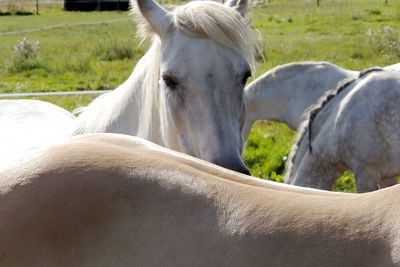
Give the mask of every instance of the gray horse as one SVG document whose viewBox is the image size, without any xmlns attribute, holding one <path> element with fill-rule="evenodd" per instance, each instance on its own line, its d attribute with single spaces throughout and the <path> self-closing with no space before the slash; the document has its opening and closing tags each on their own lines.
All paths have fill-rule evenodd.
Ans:
<svg viewBox="0 0 400 267">
<path fill-rule="evenodd" d="M 400 73 L 393 70 L 384 70 L 377 72 L 367 73 L 361 73 L 358 78 L 354 78 L 345 82 L 335 90 L 329 92 L 308 112 L 308 119 L 300 125 L 296 141 L 291 150 L 289 156 L 285 182 L 296 185 L 325 189 L 330 189 L 341 174 L 346 170 L 350 170 L 354 172 L 358 192 L 365 192 L 388 186 L 397 183 L 397 178 L 400 174 L 400 135 L 397 130 L 400 125 Z"/>
</svg>

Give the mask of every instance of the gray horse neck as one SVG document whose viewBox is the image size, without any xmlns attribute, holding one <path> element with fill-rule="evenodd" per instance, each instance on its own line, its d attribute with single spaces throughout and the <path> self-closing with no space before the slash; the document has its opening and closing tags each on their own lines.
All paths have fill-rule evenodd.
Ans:
<svg viewBox="0 0 400 267">
<path fill-rule="evenodd" d="M 337 96 L 352 84 L 356 81 L 361 79 L 365 76 L 373 72 L 382 71 L 384 71 L 384 69 L 380 67 L 371 67 L 360 72 L 357 78 L 346 79 L 339 83 L 338 87 L 334 89 L 329 90 L 325 95 L 320 98 L 319 102 L 314 108 L 309 111 L 308 121 L 309 145 L 309 150 L 311 154 L 312 152 L 312 124 L 314 120 L 318 114 L 328 102 Z"/>
</svg>

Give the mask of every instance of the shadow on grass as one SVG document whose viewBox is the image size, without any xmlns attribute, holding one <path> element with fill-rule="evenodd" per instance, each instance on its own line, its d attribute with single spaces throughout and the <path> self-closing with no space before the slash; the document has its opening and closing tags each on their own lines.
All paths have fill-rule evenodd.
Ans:
<svg viewBox="0 0 400 267">
<path fill-rule="evenodd" d="M 34 13 L 29 11 L 17 10 L 13 11 L 0 11 L 0 16 L 23 16 L 34 15 Z"/>
</svg>

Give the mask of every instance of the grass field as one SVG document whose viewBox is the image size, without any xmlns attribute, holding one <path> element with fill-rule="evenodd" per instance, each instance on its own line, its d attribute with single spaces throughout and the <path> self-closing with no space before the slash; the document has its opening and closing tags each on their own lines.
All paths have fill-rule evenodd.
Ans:
<svg viewBox="0 0 400 267">
<path fill-rule="evenodd" d="M 400 0 L 379 1 L 365 0 L 354 0 L 320 1 L 320 6 L 316 7 L 316 1 L 275 0 L 262 2 L 255 7 L 252 23 L 257 29 L 261 38 L 264 60 L 260 57 L 256 77 L 274 66 L 290 62 L 311 60 L 320 61 L 329 61 L 346 68 L 358 70 L 378 65 L 383 66 L 400 62 L 400 47 L 392 44 L 400 39 Z M 147 48 L 147 43 L 140 46 L 135 34 L 135 26 L 131 20 L 91 25 L 62 27 L 23 34 L 0 36 L 0 93 L 17 92 L 112 89 L 127 79 L 139 58 L 143 55 Z M 295 133 L 282 124 L 270 122 L 258 122 L 254 127 L 243 155 L 245 161 L 254 176 L 280 181 L 286 158 Z M 40 15 L 24 16 L 0 16 L 0 33 L 70 22 L 101 21 L 126 18 L 128 12 L 64 12 L 57 8 L 41 10 Z M 93 96 L 63 97 L 40 98 L 62 106 L 70 110 L 90 102 Z M 352 192 L 355 188 L 351 173 L 346 173 L 337 184 L 334 190 Z M 23 37 L 27 37 L 24 45 L 35 47 L 29 56 L 15 50 L 15 45 L 21 42 Z"/>
</svg>

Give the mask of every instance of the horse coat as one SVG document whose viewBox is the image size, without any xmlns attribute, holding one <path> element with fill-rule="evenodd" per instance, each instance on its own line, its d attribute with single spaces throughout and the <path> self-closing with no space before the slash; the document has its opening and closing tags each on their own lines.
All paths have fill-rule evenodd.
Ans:
<svg viewBox="0 0 400 267">
<path fill-rule="evenodd" d="M 400 185 L 374 192 L 362 194 L 350 194 L 321 191 L 265 181 L 240 174 L 192 157 L 160 147 L 138 138 L 111 134 L 84 135 L 44 148 L 34 149 L 0 162 L 0 265 L 5 266 L 362 266 L 400 266 Z"/>
</svg>

